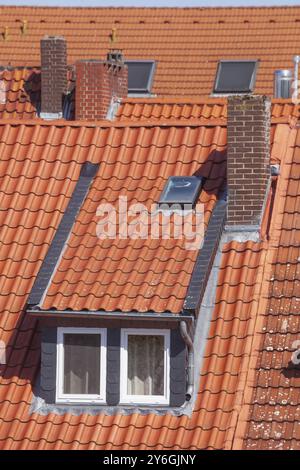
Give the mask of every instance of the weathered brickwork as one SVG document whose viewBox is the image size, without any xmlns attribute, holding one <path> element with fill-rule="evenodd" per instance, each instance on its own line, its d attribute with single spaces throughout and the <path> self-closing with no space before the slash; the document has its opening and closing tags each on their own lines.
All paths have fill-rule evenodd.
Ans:
<svg viewBox="0 0 300 470">
<path fill-rule="evenodd" d="M 41 112 L 45 114 L 61 115 L 62 111 L 63 96 L 67 89 L 67 46 L 66 41 L 63 37 L 57 36 L 45 36 L 41 41 Z"/>
<path fill-rule="evenodd" d="M 128 87 L 128 71 L 127 67 L 123 62 L 92 60 L 84 60 L 76 62 L 76 80 L 75 103 L 75 120 L 98 120 L 105 119 L 111 104 L 114 99 L 119 99 L 127 97 Z"/>
<path fill-rule="evenodd" d="M 227 163 L 228 197 L 227 226 L 259 225 L 260 223 L 270 179 L 270 112 L 271 106 L 270 99 L 265 96 L 246 95 L 248 96 L 234 96 L 228 98 L 228 148 Z"/>
</svg>

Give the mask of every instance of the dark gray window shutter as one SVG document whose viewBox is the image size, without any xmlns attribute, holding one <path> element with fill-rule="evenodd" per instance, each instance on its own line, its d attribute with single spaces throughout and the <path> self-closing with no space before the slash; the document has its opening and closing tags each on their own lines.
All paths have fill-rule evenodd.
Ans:
<svg viewBox="0 0 300 470">
<path fill-rule="evenodd" d="M 187 356 L 185 344 L 181 336 L 179 329 L 171 330 L 170 353 L 171 354 L 170 361 L 170 406 L 175 407 L 181 406 L 185 402 L 186 384 L 186 360 Z"/>
<path fill-rule="evenodd" d="M 57 335 L 57 328 L 45 328 L 42 330 L 41 343 L 41 364 L 40 385 L 40 389 L 41 397 L 48 403 L 55 403 L 56 393 L 56 357 Z"/>
<path fill-rule="evenodd" d="M 115 406 L 119 404 L 120 398 L 120 353 L 121 355 L 120 346 L 120 328 L 109 328 L 107 331 L 107 370 L 106 393 L 107 405 L 111 406 Z"/>
</svg>

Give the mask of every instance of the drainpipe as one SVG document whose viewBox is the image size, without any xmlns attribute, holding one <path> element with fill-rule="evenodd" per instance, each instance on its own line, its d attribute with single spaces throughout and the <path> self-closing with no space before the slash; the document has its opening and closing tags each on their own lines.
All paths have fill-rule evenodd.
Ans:
<svg viewBox="0 0 300 470">
<path fill-rule="evenodd" d="M 299 69 L 300 55 L 296 55 L 295 57 L 294 55 L 294 87 L 293 98 L 297 100 L 298 98 L 298 85 L 299 73 Z"/>
<path fill-rule="evenodd" d="M 194 349 L 193 342 L 187 331 L 187 325 L 185 321 L 181 321 L 180 324 L 180 332 L 183 339 L 187 347 L 188 351 L 188 355 L 187 378 L 186 402 L 190 401 L 191 398 L 193 394 L 194 388 Z"/>
</svg>

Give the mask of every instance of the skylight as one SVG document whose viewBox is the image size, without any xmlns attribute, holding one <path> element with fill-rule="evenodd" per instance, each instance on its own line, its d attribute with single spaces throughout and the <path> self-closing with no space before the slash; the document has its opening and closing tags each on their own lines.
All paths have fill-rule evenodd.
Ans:
<svg viewBox="0 0 300 470">
<path fill-rule="evenodd" d="M 258 64 L 258 60 L 242 60 L 236 61 L 220 60 L 218 65 L 214 89 L 214 93 L 248 93 L 253 91 L 255 86 L 257 68 Z"/>
<path fill-rule="evenodd" d="M 168 180 L 161 195 L 159 202 L 159 205 L 163 204 L 170 205 L 176 204 L 183 205 L 189 205 L 193 206 L 197 200 L 201 187 L 202 183 L 202 179 L 200 177 L 192 176 L 183 177 L 181 176 L 171 176 Z"/>
<path fill-rule="evenodd" d="M 152 60 L 129 60 L 125 62 L 128 67 L 128 93 L 133 94 L 147 94 L 151 93 L 152 85 L 155 69 L 155 62 Z"/>
</svg>

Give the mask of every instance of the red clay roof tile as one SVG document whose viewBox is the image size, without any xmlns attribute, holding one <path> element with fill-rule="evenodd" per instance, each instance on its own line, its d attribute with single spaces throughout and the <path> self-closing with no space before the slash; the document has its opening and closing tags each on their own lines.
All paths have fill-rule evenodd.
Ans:
<svg viewBox="0 0 300 470">
<path fill-rule="evenodd" d="M 186 119 L 190 121 L 194 119 L 205 122 L 206 118 L 210 123 L 214 118 L 226 122 L 227 116 L 227 98 L 215 98 L 197 99 L 165 97 L 163 98 L 128 98 L 122 101 L 120 106 L 117 111 L 115 119 L 120 121 L 129 119 L 133 121 L 146 120 L 148 121 L 164 119 L 165 120 L 172 119 L 184 120 Z M 282 118 L 299 118 L 300 114 L 300 106 L 291 102 L 291 100 L 279 99 L 273 99 L 271 115 L 273 122 Z"/>
<path fill-rule="evenodd" d="M 299 397 L 300 377 L 297 365 L 292 364 L 292 353 L 298 348 L 294 342 L 299 336 L 299 300 L 300 296 L 299 283 L 299 249 L 300 243 L 299 220 L 299 183 L 296 176 L 299 172 L 300 165 L 299 152 L 299 129 L 294 137 L 295 148 L 292 153 L 286 155 L 285 162 L 286 166 L 281 183 L 282 212 L 277 229 L 279 237 L 274 249 L 272 264 L 270 289 L 268 293 L 268 303 L 261 332 L 261 340 L 258 350 L 258 358 L 255 381 L 252 387 L 253 395 L 245 443 L 245 447 L 249 449 L 299 449 L 300 445 L 297 421 L 297 407 L 299 403 Z"/>
<path fill-rule="evenodd" d="M 76 310 L 136 311 L 143 312 L 150 311 L 179 313 L 183 305 L 196 257 L 197 251 L 190 251 L 185 248 L 186 239 L 123 239 L 119 237 L 113 240 L 97 238 L 96 230 L 99 219 L 96 214 L 99 204 L 112 204 L 118 211 L 119 195 L 127 197 L 128 205 L 142 203 L 151 211 L 151 205 L 156 203 L 169 176 L 175 175 L 182 176 L 205 173 L 207 179 L 198 202 L 205 204 L 205 226 L 208 222 L 219 190 L 223 185 L 225 174 L 224 145 L 226 141 L 226 129 L 198 127 L 162 127 L 112 128 L 109 133 L 105 130 L 98 132 L 98 148 L 96 147 L 94 156 L 100 163 L 100 168 L 76 221 L 69 239 L 66 248 L 41 305 L 41 309 Z"/>
<path fill-rule="evenodd" d="M 218 59 L 260 59 L 256 90 L 257 93 L 273 94 L 273 70 L 292 68 L 292 57 L 298 53 L 300 7 L 240 8 L 111 8 L 55 8 L 17 7 L 1 6 L 2 27 L 8 27 L 8 38 L 0 41 L 0 50 L 2 65 L 40 65 L 39 41 L 45 35 L 64 35 L 68 42 L 68 56 L 70 65 L 79 59 L 90 58 L 103 58 L 111 46 L 110 37 L 112 26 L 117 28 L 117 38 L 116 46 L 124 51 L 125 57 L 129 59 L 157 59 L 157 66 L 154 82 L 153 93 L 165 96 L 169 95 L 208 96 L 212 90 Z M 22 28 L 22 19 L 27 21 L 26 33 Z"/>
<path fill-rule="evenodd" d="M 144 126 L 115 128 L 111 125 L 101 129 L 94 125 L 37 124 L 9 122 L 0 126 L 1 161 L 0 165 L 1 237 L 0 260 L 3 264 L 0 277 L 1 298 L 0 337 L 8 343 L 8 366 L 0 366 L 0 449 L 155 449 L 204 449 L 241 448 L 247 435 L 245 446 L 252 448 L 291 447 L 299 445 L 295 408 L 298 402 L 297 388 L 299 379 L 288 366 L 291 349 L 290 340 L 300 332 L 297 317 L 297 283 L 291 288 L 290 281 L 297 279 L 296 263 L 299 238 L 297 220 L 298 202 L 299 131 L 286 124 L 274 125 L 272 154 L 281 161 L 281 174 L 278 181 L 270 231 L 270 241 L 240 243 L 233 241 L 224 245 L 218 278 L 216 301 L 205 351 L 197 400 L 192 415 L 179 417 L 135 414 L 127 416 L 86 415 L 74 416 L 69 414 L 44 416 L 30 412 L 33 385 L 39 371 L 39 334 L 36 321 L 23 313 L 26 299 L 79 175 L 80 164 L 86 161 L 103 162 L 89 196 L 89 202 L 95 204 L 106 190 L 98 175 L 104 175 L 117 193 L 133 170 L 134 176 L 127 187 L 140 188 L 140 181 L 164 181 L 170 165 L 185 171 L 182 159 L 192 162 L 195 168 L 204 163 L 207 175 L 213 175 L 218 188 L 222 180 L 219 172 L 223 165 L 221 154 L 204 150 L 204 143 L 222 151 L 226 144 L 225 129 L 208 127 L 197 133 L 197 125 L 167 128 L 156 125 L 146 131 Z M 172 150 L 159 180 L 155 166 L 166 156 L 164 149 L 167 144 Z M 137 167 L 140 152 L 143 163 L 149 162 L 149 173 L 141 180 L 142 173 Z M 155 198 L 150 184 L 143 186 L 146 200 Z M 80 238 L 78 223 L 72 236 L 74 246 Z M 270 292 L 267 306 L 266 295 L 273 276 L 276 283 Z M 91 221 L 88 211 L 79 215 L 82 221 Z M 150 161 L 148 144 L 155 142 Z M 272 342 L 275 346 L 272 353 L 268 350 Z M 70 259 L 64 265 L 69 269 Z M 115 198 L 107 193 L 108 200 Z M 139 145 L 139 153 L 133 150 Z"/>
</svg>

